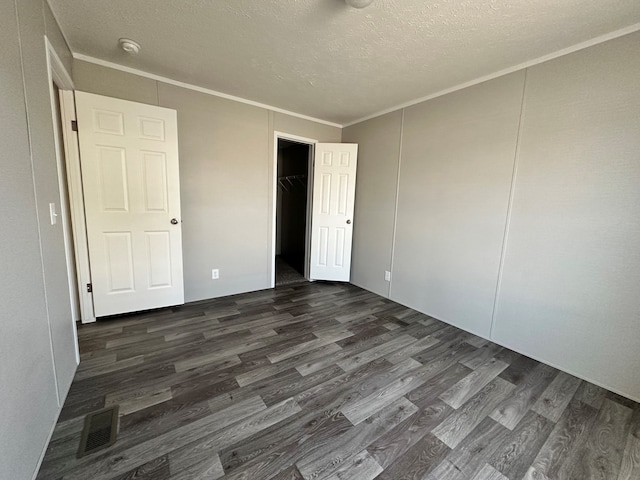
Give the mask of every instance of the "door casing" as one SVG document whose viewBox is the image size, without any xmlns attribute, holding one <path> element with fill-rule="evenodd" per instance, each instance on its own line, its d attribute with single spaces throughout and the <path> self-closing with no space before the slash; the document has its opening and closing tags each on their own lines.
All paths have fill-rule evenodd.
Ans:
<svg viewBox="0 0 640 480">
<path fill-rule="evenodd" d="M 76 281 L 78 288 L 78 295 L 80 302 L 80 323 L 91 323 L 96 321 L 93 308 L 93 299 L 91 293 L 86 288 L 91 282 L 87 244 L 83 196 L 80 169 L 77 132 L 72 130 L 72 121 L 76 121 L 75 112 L 74 84 L 64 66 L 47 37 L 45 36 L 46 53 L 49 70 L 50 80 L 56 83 L 60 91 L 60 111 L 63 143 L 62 148 L 65 157 L 67 188 L 69 200 L 69 211 L 71 218 L 72 240 L 76 266 Z M 52 96 L 52 112 L 55 111 L 53 103 L 55 101 Z"/>
<path fill-rule="evenodd" d="M 308 171 L 307 186 L 306 230 L 305 239 L 305 250 L 304 277 L 309 281 L 309 255 L 311 239 L 311 220 L 313 189 L 313 170 L 315 151 L 315 144 L 320 142 L 317 140 L 299 136 L 283 132 L 274 131 L 274 138 L 273 142 L 274 146 L 272 168 L 272 215 L 270 268 L 271 288 L 275 288 L 275 267 L 276 245 L 277 222 L 276 218 L 277 210 L 277 201 L 278 181 L 277 177 L 278 155 L 278 139 L 291 141 L 307 145 L 309 146 Z"/>
</svg>

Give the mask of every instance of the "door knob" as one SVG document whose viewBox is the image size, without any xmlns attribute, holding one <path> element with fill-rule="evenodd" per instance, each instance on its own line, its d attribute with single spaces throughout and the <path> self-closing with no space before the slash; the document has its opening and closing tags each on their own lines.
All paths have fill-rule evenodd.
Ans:
<svg viewBox="0 0 640 480">
<path fill-rule="evenodd" d="M 174 225 L 177 225 L 179 223 L 177 219 L 176 218 L 172 218 L 174 219 L 171 219 L 170 223 Z"/>
<path fill-rule="evenodd" d="M 347 224 L 351 224 L 351 220 L 347 220 L 346 222 Z"/>
</svg>

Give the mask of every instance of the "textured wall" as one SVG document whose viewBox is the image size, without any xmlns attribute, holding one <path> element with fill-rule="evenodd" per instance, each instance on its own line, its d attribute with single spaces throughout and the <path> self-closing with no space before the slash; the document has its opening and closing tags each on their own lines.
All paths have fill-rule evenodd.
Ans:
<svg viewBox="0 0 640 480">
<path fill-rule="evenodd" d="M 73 56 L 47 1 L 42 1 L 43 5 L 45 28 L 45 32 L 50 42 L 68 73 L 71 75 L 73 66 Z"/>
<path fill-rule="evenodd" d="M 160 105 L 178 110 L 178 123 L 180 160 L 185 300 L 190 301 L 267 288 L 269 281 L 265 267 L 267 252 L 267 221 L 266 210 L 269 199 L 267 178 L 268 150 L 268 114 L 266 110 L 178 87 L 159 83 Z M 211 268 L 220 268 L 220 280 L 211 281 Z"/>
<path fill-rule="evenodd" d="M 640 162 L 640 32 L 529 69 L 514 195 L 502 280 L 494 328 L 494 338 L 499 342 L 640 400 Z"/>
<path fill-rule="evenodd" d="M 51 226 L 48 219 L 48 202 L 59 204 L 59 195 L 45 55 L 45 4 L 40 0 L 0 3 L 0 82 L 3 90 L 0 99 L 0 142 L 3 173 L 0 177 L 0 211 L 5 227 L 0 232 L 1 265 L 0 274 L 1 333 L 0 338 L 0 405 L 0 479 L 19 480 L 32 478 L 59 411 L 56 383 L 63 398 L 75 371 L 75 354 L 64 249 L 61 225 Z M 49 16 L 47 23 L 47 33 L 58 41 L 53 40 L 61 58 L 71 57 L 65 45 L 60 43 L 61 34 Z"/>
<path fill-rule="evenodd" d="M 388 298 L 390 283 L 384 279 L 384 271 L 391 271 L 391 261 L 395 214 L 396 190 L 400 145 L 402 118 L 402 111 L 397 111 L 344 129 L 343 141 L 359 144 L 358 164 L 355 203 L 351 282 Z"/>
<path fill-rule="evenodd" d="M 630 397 L 640 400 L 640 335 L 640 259 L 638 245 L 640 239 L 640 91 L 637 80 L 640 76 L 639 31 L 531 68 L 515 73 L 405 109 L 399 185 L 397 224 L 390 297 L 415 308 Z M 390 255 L 388 244 L 372 238 L 377 234 L 387 237 L 395 204 L 380 207 L 378 197 L 359 184 L 356 220 L 368 227 L 355 236 L 354 259 L 371 259 L 372 271 L 354 261 L 354 277 L 358 285 L 380 293 L 380 271 Z M 389 177 L 386 185 L 377 187 L 383 197 L 391 191 L 396 179 L 389 173 L 398 161 L 392 154 L 396 144 L 397 122 L 388 126 L 391 138 L 381 141 L 375 122 L 383 122 L 383 116 L 345 129 L 345 140 L 361 143 L 359 179 Z M 510 187 L 513 192 L 512 209 L 507 217 Z M 505 229 L 508 233 L 503 256 L 501 252 Z M 522 124 L 519 128 L 523 84 Z M 509 176 L 515 164 L 514 180 Z M 496 312 L 492 313 L 497 294 Z"/>
<path fill-rule="evenodd" d="M 178 113 L 182 213 L 183 219 L 183 245 L 185 300 L 192 301 L 267 288 L 271 285 L 272 219 L 274 130 L 326 142 L 340 142 L 340 129 L 160 82 L 78 60 L 74 63 L 74 80 L 78 90 L 177 109 Z M 211 268 L 220 268 L 220 280 L 211 281 Z"/>
<path fill-rule="evenodd" d="M 158 82 L 148 78 L 108 68 L 100 67 L 90 63 L 74 60 L 73 65 L 73 77 L 75 85 L 78 90 L 147 104 L 158 105 Z"/>
<path fill-rule="evenodd" d="M 322 142 L 331 143 L 340 142 L 342 138 L 342 129 L 323 124 L 307 120 L 277 112 L 271 112 L 272 120 L 272 130 L 312 139 Z"/>
<path fill-rule="evenodd" d="M 524 72 L 518 72 L 405 109 L 393 273 L 390 298 L 484 337 L 489 336 L 512 175 L 523 89 Z"/>
<path fill-rule="evenodd" d="M 53 344 L 54 360 L 60 398 L 64 398 L 72 380 L 76 368 L 74 326 L 72 322 L 69 286 L 62 221 L 52 226 L 50 220 L 49 203 L 55 203 L 57 211 L 61 212 L 61 199 L 59 187 L 54 135 L 52 110 L 44 38 L 45 30 L 44 1 L 29 0 L 25 2 L 17 1 L 22 56 L 32 163 L 36 195 L 48 314 Z"/>
</svg>

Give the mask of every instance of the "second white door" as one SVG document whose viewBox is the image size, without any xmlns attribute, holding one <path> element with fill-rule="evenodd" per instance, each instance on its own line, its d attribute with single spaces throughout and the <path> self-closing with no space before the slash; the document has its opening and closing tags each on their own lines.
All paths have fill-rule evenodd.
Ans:
<svg viewBox="0 0 640 480">
<path fill-rule="evenodd" d="M 80 151 L 95 317 L 184 304 L 177 131 L 177 113 L 173 110 L 76 91 L 76 102 Z"/>
<path fill-rule="evenodd" d="M 314 280 L 349 281 L 350 277 L 351 254 L 353 230 L 353 218 L 355 193 L 358 144 L 318 143 L 315 147 L 315 163 L 314 167 L 310 265 L 310 278 Z"/>
</svg>

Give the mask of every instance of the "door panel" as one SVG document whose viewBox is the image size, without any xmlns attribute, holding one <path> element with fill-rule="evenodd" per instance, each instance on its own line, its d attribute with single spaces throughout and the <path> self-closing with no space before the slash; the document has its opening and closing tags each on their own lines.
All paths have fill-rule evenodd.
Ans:
<svg viewBox="0 0 640 480">
<path fill-rule="evenodd" d="M 167 181 L 166 156 L 163 153 L 153 152 L 142 152 L 144 163 L 144 175 L 143 179 L 145 199 L 145 208 L 147 212 L 166 212 L 168 204 L 167 198 L 168 194 Z"/>
<path fill-rule="evenodd" d="M 182 263 L 181 224 L 171 224 L 172 218 L 180 219 L 180 205 L 177 136 L 177 118 L 174 110 L 80 92 L 76 92 L 80 150 L 95 316 L 104 316 L 180 304 L 184 303 Z"/>
<path fill-rule="evenodd" d="M 316 160 L 314 168 L 314 182 L 311 243 L 310 278 L 317 280 L 349 281 L 350 275 L 351 252 L 353 228 L 353 215 L 355 192 L 357 157 L 357 144 L 324 144 L 318 143 L 316 147 Z"/>
<path fill-rule="evenodd" d="M 172 283 L 171 276 L 171 260 L 170 233 L 168 230 L 163 232 L 145 232 L 147 244 L 147 256 L 154 259 L 154 262 L 149 262 L 149 288 L 169 287 Z"/>
<path fill-rule="evenodd" d="M 132 249 L 131 232 L 126 232 L 118 233 L 112 232 L 104 233 L 106 258 L 102 259 L 98 259 L 98 265 L 103 264 L 108 268 L 108 293 L 135 291 L 134 276 L 134 267 Z"/>
<path fill-rule="evenodd" d="M 125 150 L 121 148 L 112 148 L 101 146 L 97 148 L 99 166 L 100 170 L 98 180 L 100 181 L 101 189 L 102 208 L 103 212 L 112 211 L 128 211 L 128 185 L 126 171 L 126 167 Z"/>
</svg>

